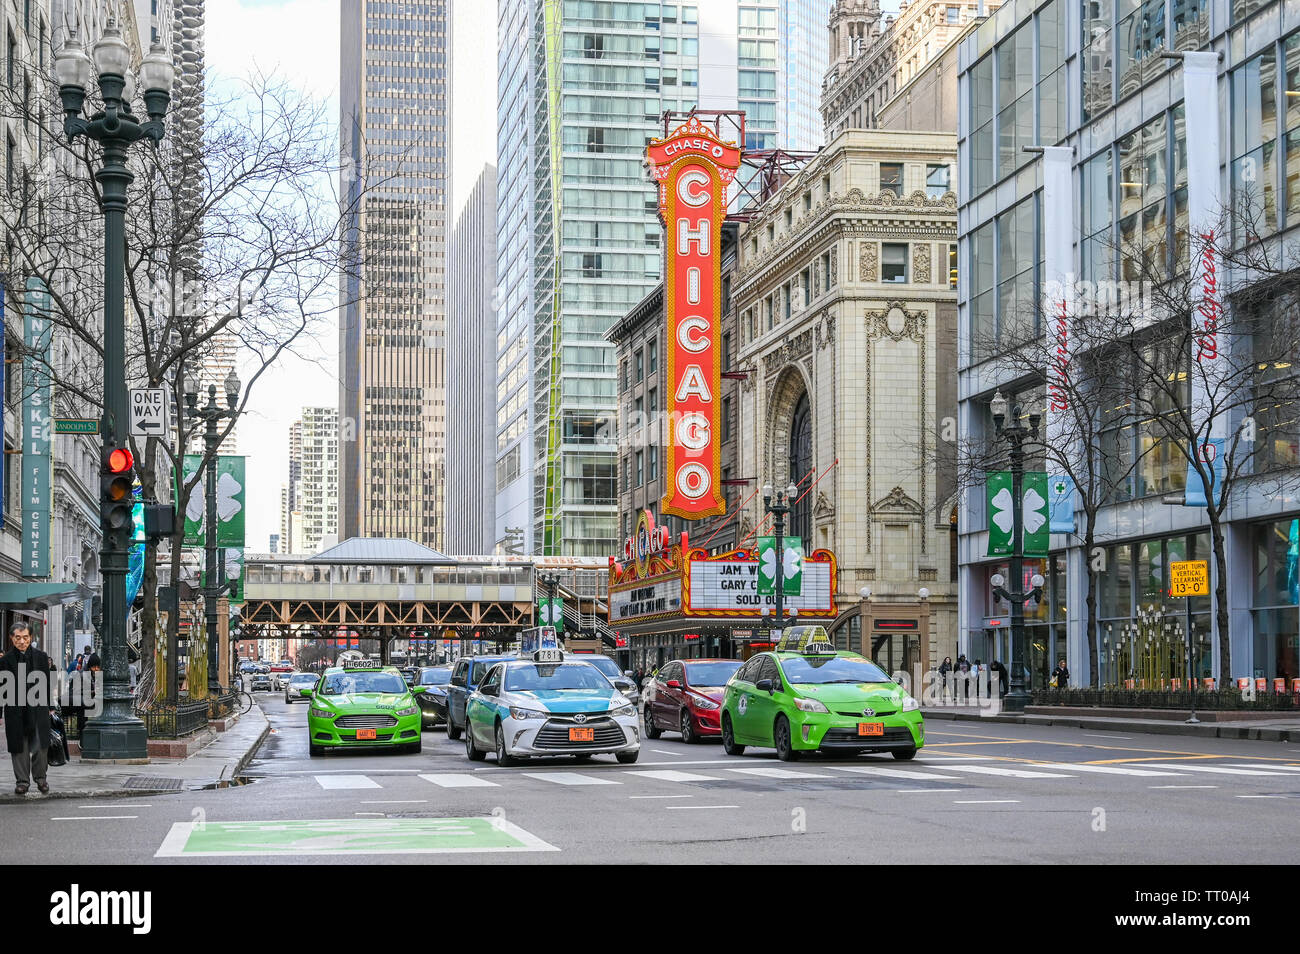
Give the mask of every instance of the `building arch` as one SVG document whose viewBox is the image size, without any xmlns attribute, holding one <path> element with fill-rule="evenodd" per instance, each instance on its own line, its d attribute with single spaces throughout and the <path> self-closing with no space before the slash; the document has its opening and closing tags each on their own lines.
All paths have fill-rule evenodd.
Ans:
<svg viewBox="0 0 1300 954">
<path fill-rule="evenodd" d="M 815 448 L 815 409 L 812 404 L 811 390 L 802 368 L 793 362 L 781 371 L 769 395 L 766 432 L 769 446 L 764 451 L 767 461 L 766 478 L 777 488 L 783 488 L 797 479 L 794 475 L 791 456 L 791 441 L 796 412 L 802 398 L 808 407 L 808 436 L 811 448 Z"/>
</svg>

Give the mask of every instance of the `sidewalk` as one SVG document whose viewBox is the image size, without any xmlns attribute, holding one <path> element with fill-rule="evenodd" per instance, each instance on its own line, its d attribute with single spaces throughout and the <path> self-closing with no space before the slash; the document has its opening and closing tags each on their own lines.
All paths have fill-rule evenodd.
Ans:
<svg viewBox="0 0 1300 954">
<path fill-rule="evenodd" d="M 1198 712 L 1199 724 L 1188 724 L 1184 721 L 1191 712 L 1166 713 L 1177 718 L 1141 718 L 1142 710 L 1133 710 L 1131 714 L 1115 710 L 1098 710 L 1099 714 L 1094 716 L 1079 715 L 1080 709 L 1064 709 L 1060 712 L 1052 712 L 1049 707 L 1029 707 L 1024 714 L 996 714 L 976 706 L 922 707 L 923 718 L 930 720 L 972 721 L 1041 726 L 1062 726 L 1104 731 L 1135 732 L 1163 735 L 1179 735 L 1206 738 L 1239 739 L 1280 742 L 1300 742 L 1300 718 L 1277 712 L 1272 718 L 1266 713 L 1253 714 L 1264 718 L 1236 719 L 1225 721 L 1210 721 L 1216 713 Z"/>
<path fill-rule="evenodd" d="M 18 803 L 37 798 L 135 797 L 197 789 L 228 782 L 239 775 L 269 731 L 269 723 L 260 706 L 255 705 L 232 726 L 188 758 L 153 758 L 146 764 L 84 764 L 75 754 L 67 766 L 49 767 L 48 778 L 51 790 L 49 795 L 41 796 L 33 784 L 27 796 L 14 796 L 14 778 L 11 761 L 7 754 L 0 761 L 0 804 Z"/>
</svg>

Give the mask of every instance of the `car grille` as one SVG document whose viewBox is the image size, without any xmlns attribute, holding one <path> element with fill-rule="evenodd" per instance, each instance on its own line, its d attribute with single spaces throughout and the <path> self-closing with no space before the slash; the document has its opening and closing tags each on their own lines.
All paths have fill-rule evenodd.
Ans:
<svg viewBox="0 0 1300 954">
<path fill-rule="evenodd" d="M 854 711 L 840 710 L 836 710 L 836 714 L 844 716 L 857 718 L 866 720 L 875 719 L 886 716 L 894 715 L 898 710 L 875 710 L 873 714 L 869 716 L 865 716 L 861 710 Z"/>
<path fill-rule="evenodd" d="M 886 726 L 883 736 L 859 736 L 856 728 L 843 727 L 829 729 L 823 738 L 822 744 L 847 744 L 867 746 L 884 743 L 912 743 L 913 737 L 910 730 L 906 727 L 890 727 Z"/>
<path fill-rule="evenodd" d="M 334 720 L 334 725 L 338 728 L 347 728 L 351 729 L 364 728 L 384 728 L 396 726 L 399 721 L 391 715 L 373 714 L 367 715 L 345 715 Z"/>
<path fill-rule="evenodd" d="M 604 721 L 607 717 L 607 709 L 595 712 L 559 714 L 553 714 L 549 716 L 548 723 L 580 726 L 593 724 L 597 720 Z M 580 714 L 582 719 L 577 719 Z"/>
<path fill-rule="evenodd" d="M 534 742 L 534 747 L 540 749 L 569 749 L 600 748 L 623 745 L 626 740 L 622 728 L 612 720 L 590 723 L 583 727 L 594 729 L 592 742 L 581 742 L 571 741 L 569 737 L 569 729 L 578 723 L 553 719 L 540 729 Z"/>
</svg>

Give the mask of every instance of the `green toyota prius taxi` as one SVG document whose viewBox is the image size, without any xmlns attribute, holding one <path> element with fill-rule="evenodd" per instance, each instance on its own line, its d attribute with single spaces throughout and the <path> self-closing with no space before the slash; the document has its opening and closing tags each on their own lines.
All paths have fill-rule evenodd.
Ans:
<svg viewBox="0 0 1300 954">
<path fill-rule="evenodd" d="M 419 752 L 421 748 L 421 715 L 413 695 L 424 691 L 424 686 L 408 687 L 397 667 L 385 667 L 372 660 L 358 660 L 325 670 L 311 694 L 308 719 L 309 749 L 312 756 L 322 755 L 329 748 L 396 747 L 407 752 Z"/>
<path fill-rule="evenodd" d="M 726 687 L 720 724 L 726 753 L 741 755 L 747 746 L 776 748 L 779 759 L 792 762 L 804 751 L 857 753 L 866 752 L 891 752 L 896 759 L 910 760 L 924 744 L 924 725 L 919 703 L 870 660 L 856 653 L 836 650 L 821 626 L 793 627 L 773 651 L 755 654 L 733 676 Z"/>
</svg>

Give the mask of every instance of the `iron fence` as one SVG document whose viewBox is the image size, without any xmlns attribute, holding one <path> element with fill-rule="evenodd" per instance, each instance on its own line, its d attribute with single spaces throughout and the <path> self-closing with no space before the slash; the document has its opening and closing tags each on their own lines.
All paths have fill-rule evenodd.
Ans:
<svg viewBox="0 0 1300 954">
<path fill-rule="evenodd" d="M 206 728 L 208 723 L 208 701 L 185 701 L 178 704 L 160 703 L 147 710 L 137 709 L 135 715 L 145 723 L 148 738 L 180 738 Z"/>
<path fill-rule="evenodd" d="M 1194 704 L 1196 708 L 1211 711 L 1300 711 L 1300 697 L 1294 694 L 1267 692 L 1244 693 L 1237 688 L 1208 690 L 1156 690 L 1104 688 L 1100 689 L 1059 689 L 1049 688 L 1032 690 L 1032 705 L 1111 708 L 1168 709 L 1190 709 Z"/>
</svg>

